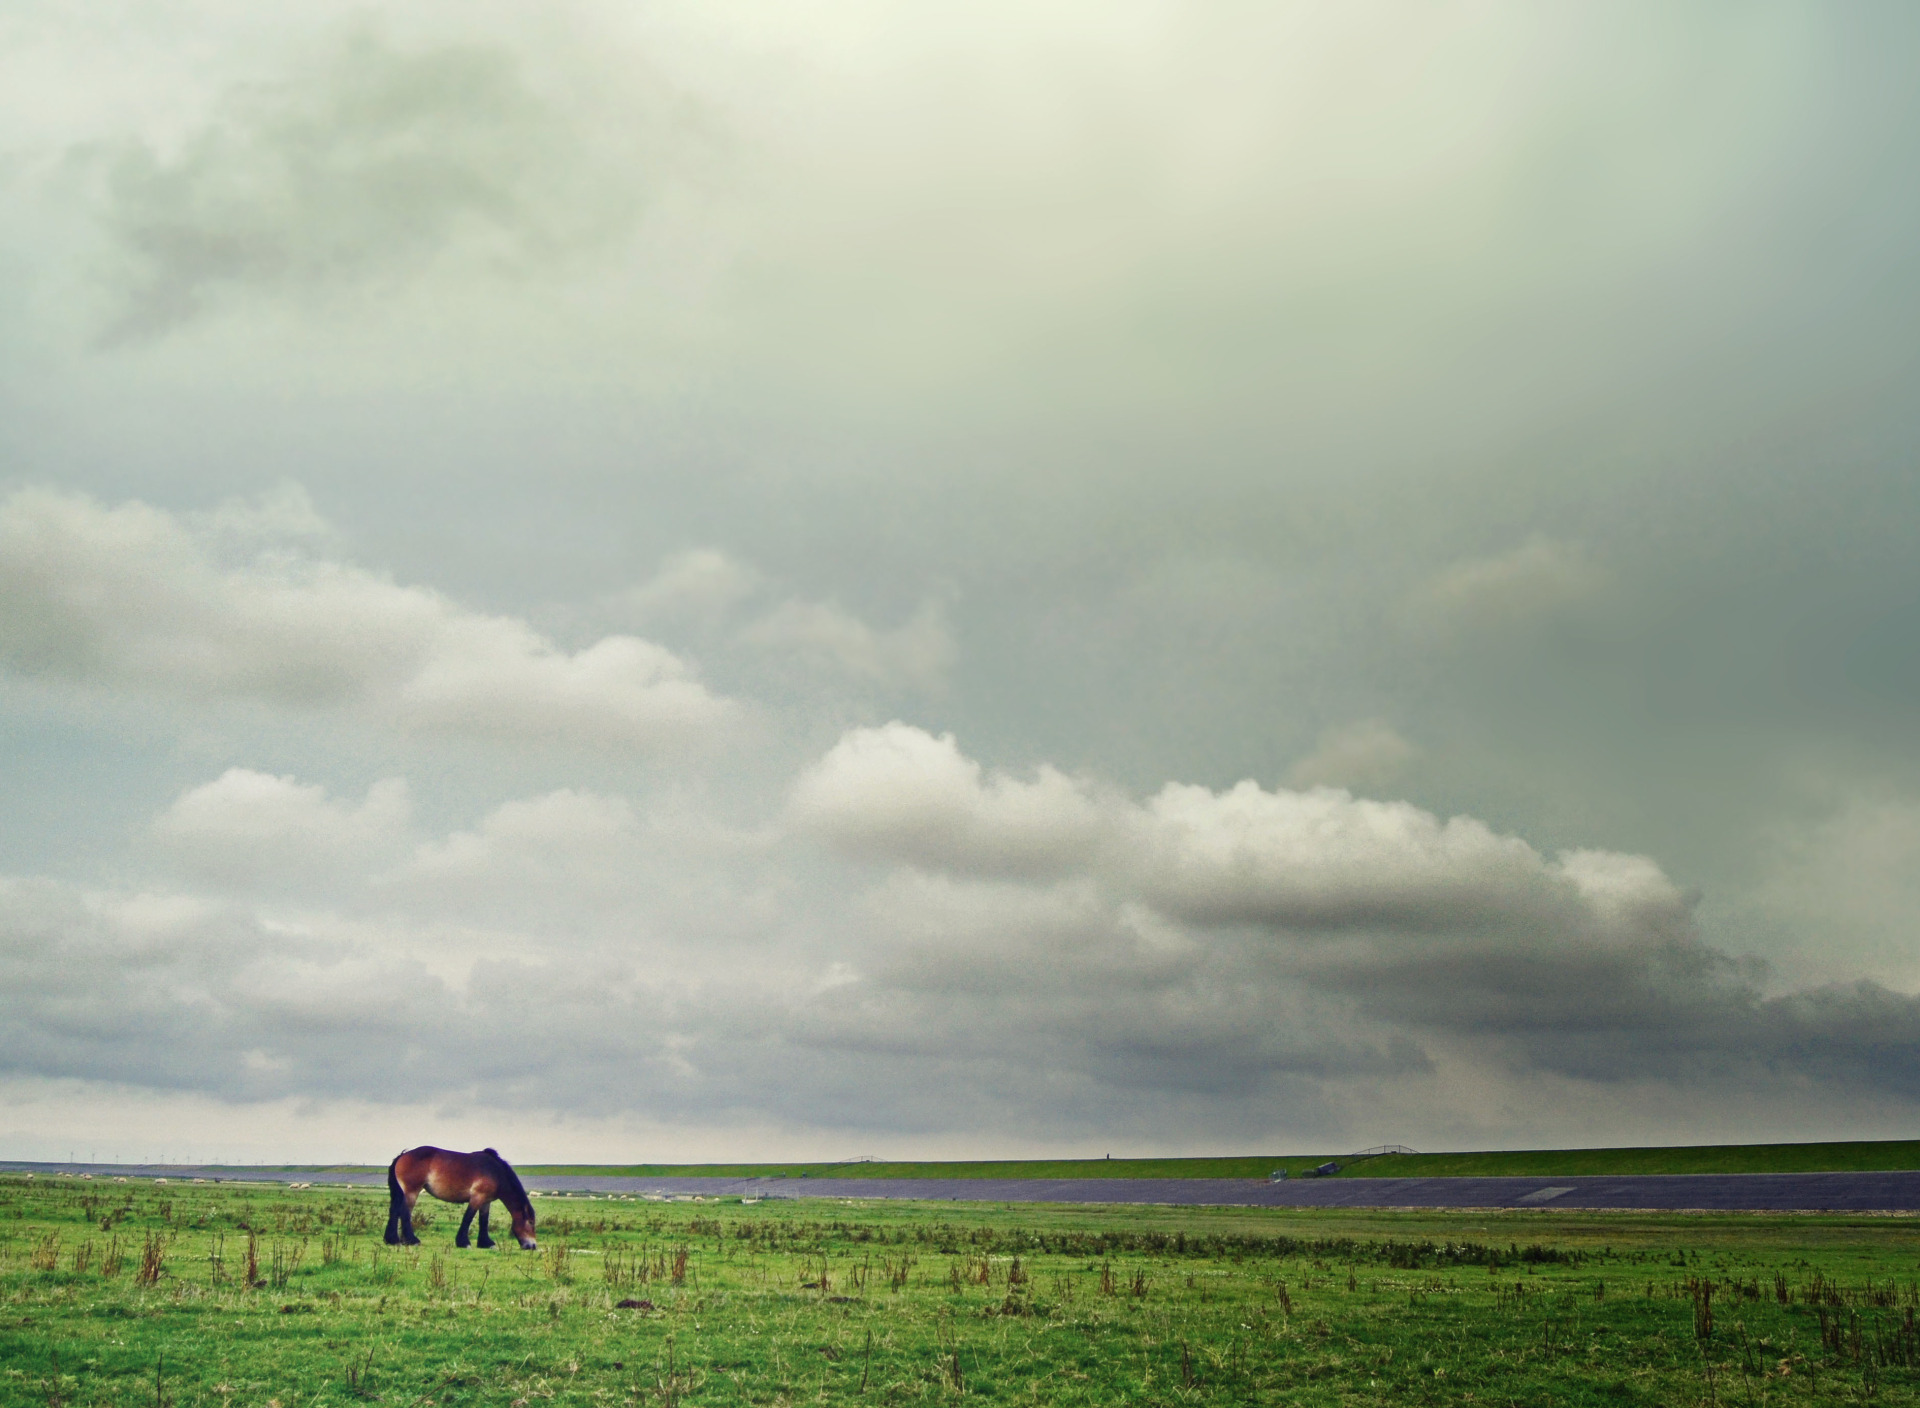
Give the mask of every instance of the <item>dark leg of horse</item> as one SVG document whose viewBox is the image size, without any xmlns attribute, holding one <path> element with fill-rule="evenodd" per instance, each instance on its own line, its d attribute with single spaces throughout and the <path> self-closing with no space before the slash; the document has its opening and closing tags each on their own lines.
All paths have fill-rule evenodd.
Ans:
<svg viewBox="0 0 1920 1408">
<path fill-rule="evenodd" d="M 456 1248 L 466 1248 L 470 1245 L 469 1238 L 469 1229 L 474 1220 L 475 1209 L 470 1203 L 465 1211 L 456 1236 L 455 1243 Z"/>
<path fill-rule="evenodd" d="M 384 1240 L 391 1245 L 418 1245 L 418 1239 L 413 1228 L 410 1210 L 403 1201 L 390 1211 L 389 1221 Z"/>
<path fill-rule="evenodd" d="M 482 1249 L 490 1249 L 495 1245 L 488 1234 L 488 1222 L 491 1206 L 490 1202 L 481 1207 L 479 1214 L 479 1222 L 477 1246 Z"/>
<path fill-rule="evenodd" d="M 400 1229 L 406 1210 L 404 1195 L 392 1168 L 390 1167 L 388 1177 L 390 1194 L 389 1217 L 384 1236 L 385 1242 L 390 1245 L 400 1244 L 402 1240 Z"/>
</svg>

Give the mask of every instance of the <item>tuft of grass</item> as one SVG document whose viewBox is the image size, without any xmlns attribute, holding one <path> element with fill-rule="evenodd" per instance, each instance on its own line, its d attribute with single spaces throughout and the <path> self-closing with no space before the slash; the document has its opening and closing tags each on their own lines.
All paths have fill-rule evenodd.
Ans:
<svg viewBox="0 0 1920 1408">
<path fill-rule="evenodd" d="M 272 1289 L 278 1290 L 285 1289 L 299 1268 L 305 1254 L 306 1244 L 304 1239 L 297 1243 L 290 1243 L 277 1240 L 273 1243 L 270 1254 L 268 1282 Z"/>
<path fill-rule="evenodd" d="M 145 1287 L 155 1286 L 165 1273 L 165 1259 L 168 1239 L 166 1235 L 158 1231 L 147 1231 L 143 1237 L 139 1266 L 136 1273 L 136 1284 Z"/>
<path fill-rule="evenodd" d="M 35 1271 L 51 1272 L 57 1269 L 59 1257 L 60 1233 L 51 1232 L 33 1241 L 29 1255 L 30 1265 Z"/>
</svg>

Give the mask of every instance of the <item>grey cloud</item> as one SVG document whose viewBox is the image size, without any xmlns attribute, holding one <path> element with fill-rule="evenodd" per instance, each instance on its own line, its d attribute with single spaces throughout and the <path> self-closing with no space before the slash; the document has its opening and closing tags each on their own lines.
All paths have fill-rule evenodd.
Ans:
<svg viewBox="0 0 1920 1408">
<path fill-rule="evenodd" d="M 322 38 L 299 69 L 277 80 L 245 82 L 228 93 L 209 124 L 166 153 L 132 141 L 111 153 L 102 220 L 126 259 L 123 306 L 109 334 L 115 340 L 150 338 L 198 316 L 236 294 L 306 293 L 401 279 L 453 250 L 507 275 L 566 259 L 627 229 L 660 172 L 656 153 L 630 141 L 654 116 L 642 102 L 611 112 L 584 111 L 533 81 L 512 52 L 470 43 L 403 49 L 364 26 L 344 38 Z"/>
<path fill-rule="evenodd" d="M 1826 940 L 1820 953 L 1796 953 L 1794 967 L 1831 978 L 1841 962 L 1849 975 L 1867 975 L 1896 987 L 1920 986 L 1920 953 L 1915 952 L 1916 914 L 1920 914 L 1920 802 L 1877 781 L 1846 790 L 1815 817 L 1794 825 L 1777 825 L 1763 838 L 1764 872 L 1744 904 L 1736 907 L 1744 919 L 1797 932 L 1820 932 Z"/>
<path fill-rule="evenodd" d="M 1420 957 L 1380 953 L 1365 961 L 1329 966 L 1311 975 L 1313 985 L 1348 995 L 1363 1014 L 1419 1039 L 1462 1039 L 1515 1070 L 1549 1071 L 1599 1083 L 1654 1081 L 1705 1088 L 1764 1090 L 1804 1085 L 1844 1092 L 1875 1092 L 1908 1102 L 1920 1100 L 1920 999 L 1864 981 L 1765 996 L 1765 967 L 1693 941 L 1678 941 L 1622 951 L 1490 949 Z"/>
<path fill-rule="evenodd" d="M 0 961 L 14 997 L 0 1021 L 0 1062 L 8 1071 L 205 1092 L 234 1101 L 294 1095 L 352 1095 L 383 1101 L 457 1094 L 494 1079 L 532 1083 L 563 1108 L 597 1101 L 632 1108 L 624 1083 L 661 1054 L 662 1004 L 647 1001 L 629 964 L 610 972 L 590 960 L 551 969 L 514 960 L 484 960 L 473 966 L 465 991 L 456 991 L 411 953 L 406 932 L 377 928 L 357 935 L 319 934 L 231 907 L 177 899 L 81 892 L 49 882 L 0 881 Z M 558 1093 L 584 1069 L 596 1073 L 592 1087 L 569 1098 Z M 552 1013 L 574 1010 L 564 1043 L 552 1040 Z"/>
<path fill-rule="evenodd" d="M 1512 917 L 1436 930 L 1385 905 L 1313 943 L 1254 920 L 1172 918 L 1095 872 L 1052 881 L 971 879 L 914 868 L 887 875 L 814 942 L 711 953 L 717 931 L 640 939 L 589 938 L 579 921 L 611 896 L 631 920 L 644 915 L 644 886 L 620 889 L 623 869 L 641 856 L 639 818 L 620 799 L 561 792 L 501 806 L 470 831 L 425 844 L 386 884 L 392 901 L 430 897 L 435 884 L 536 892 L 561 907 L 557 924 L 478 935 L 406 915 L 406 904 L 348 922 L 313 913 L 280 917 L 181 895 L 86 892 L 44 881 L 0 885 L 0 963 L 17 998 L 0 1027 L 0 1060 L 7 1070 L 199 1091 L 238 1101 L 296 1095 L 466 1101 L 484 1087 L 554 1110 L 680 1120 L 777 1119 L 798 1127 L 1051 1130 L 1055 1135 L 1148 1127 L 1198 1137 L 1291 1119 L 1334 1130 L 1337 1091 L 1357 1081 L 1458 1080 L 1461 1050 L 1485 1069 L 1558 1074 L 1598 1087 L 1653 1081 L 1683 1092 L 1772 1088 L 1794 1079 L 1845 1093 L 1920 1098 L 1901 1044 L 1920 1037 L 1920 1002 L 1873 987 L 1763 996 L 1763 972 L 1703 945 L 1684 925 L 1684 905 L 1643 861 L 1591 852 L 1531 864 L 1584 896 L 1585 910 L 1545 908 L 1560 926 L 1525 930 Z M 350 807 L 280 777 L 234 773 L 189 794 L 166 815 L 185 839 L 204 844 L 263 808 L 285 828 L 354 833 L 375 799 Z M 951 767 L 958 750 L 922 749 Z M 497 923 L 513 906 L 483 901 Z M 1471 1097 L 1457 1084 L 1434 1100 Z"/>
<path fill-rule="evenodd" d="M 10 1072 L 64 1076 L 149 1087 L 204 1091 L 235 1099 L 344 1088 L 375 1088 L 413 1050 L 421 1026 L 436 1027 L 448 995 L 438 982 L 407 960 L 349 956 L 263 925 L 245 910 L 178 897 L 91 895 L 49 882 L 0 880 L 0 959 L 12 997 L 0 1019 L 0 1063 Z"/>
<path fill-rule="evenodd" d="M 1435 1101 L 1467 1099 L 1472 1071 L 1553 1074 L 1599 1089 L 1652 1082 L 1679 1092 L 1770 1089 L 1794 1080 L 1848 1094 L 1920 1099 L 1902 1043 L 1920 1036 L 1920 1002 L 1870 986 L 1765 995 L 1765 972 L 1702 943 L 1689 922 L 1691 900 L 1642 857 L 1572 851 L 1552 860 L 1481 825 L 1326 790 L 1298 793 L 1170 787 L 1141 805 L 1044 770 L 1031 782 L 985 772 L 948 739 L 899 725 L 852 733 L 793 789 L 792 822 L 889 868 L 850 903 L 819 910 L 787 941 L 741 947 L 724 914 L 673 934 L 652 901 L 648 822 L 621 798 L 563 789 L 499 805 L 468 830 L 417 843 L 394 787 L 344 802 L 292 779 L 236 769 L 176 800 L 155 829 L 204 868 L 287 865 L 285 842 L 334 875 L 335 910 L 258 911 L 189 896 L 78 891 L 48 882 L 9 882 L 0 896 L 0 946 L 15 1002 L 0 1033 L 0 1058 L 11 1071 L 203 1091 L 237 1100 L 297 1095 L 465 1100 L 485 1085 L 553 1110 L 912 1131 L 1000 1126 L 1086 1133 L 1139 1120 L 1194 1136 L 1287 1117 L 1334 1129 L 1336 1090 L 1371 1081 L 1440 1080 Z"/>
<path fill-rule="evenodd" d="M 1071 1004 L 1083 999 L 1114 1006 L 1129 999 L 1150 1000 L 1154 993 L 1179 985 L 1194 970 L 1197 946 L 1194 938 L 1140 907 L 1117 904 L 1097 886 L 1080 880 L 1049 886 L 955 880 L 951 877 L 910 872 L 891 875 L 863 895 L 859 910 L 869 931 L 885 937 L 863 962 L 878 985 L 936 995 L 1046 999 Z"/>
<path fill-rule="evenodd" d="M 561 788 L 503 801 L 450 830 L 429 829 L 415 813 L 412 788 L 404 777 L 370 783 L 363 797 L 339 796 L 317 783 L 236 766 L 180 794 L 143 828 L 138 853 L 171 879 L 330 919 L 331 925 L 375 924 L 397 915 L 410 925 L 464 926 L 480 952 L 517 945 L 536 935 L 544 942 L 643 944 L 684 924 L 746 940 L 764 932 L 778 915 L 784 879 L 763 873 L 781 840 L 776 830 L 729 827 L 689 804 L 656 797 L 643 812 L 623 796 L 581 788 Z"/>
<path fill-rule="evenodd" d="M 1446 634 L 1463 635 L 1510 633 L 1540 625 L 1566 613 L 1592 605 L 1607 589 L 1611 578 L 1582 545 L 1536 535 L 1506 553 L 1457 561 L 1423 584 L 1406 605 L 1411 622 L 1418 627 Z"/>
<path fill-rule="evenodd" d="M 1232 1113 L 1278 1097 L 1310 1106 L 1317 1077 L 1404 1068 L 1417 1053 L 1313 1020 L 1296 1003 L 1292 1021 L 1276 1025 L 1270 996 L 1219 971 L 1194 971 L 1143 995 L 1093 983 L 1006 1001 L 903 969 L 873 980 L 829 972 L 810 985 L 787 959 L 701 976 L 673 951 L 637 953 L 540 942 L 476 959 L 457 985 L 440 976 L 421 932 L 388 922 L 319 929 L 191 899 L 76 891 L 47 881 L 0 884 L 0 965 L 15 996 L 0 1024 L 0 1066 L 13 1075 L 55 1075 L 157 1089 L 194 1090 L 235 1102 L 305 1095 L 389 1102 L 472 1099 L 482 1090 L 560 1112 L 636 1112 L 663 1119 L 767 1118 L 820 1127 L 1099 1129 L 1167 1119 L 1194 1128 L 1230 1125 Z"/>
<path fill-rule="evenodd" d="M 691 549 L 669 557 L 651 579 L 614 597 L 609 604 L 644 621 L 665 617 L 719 618 L 761 589 L 761 575 L 753 568 L 715 549 Z"/>
<path fill-rule="evenodd" d="M 994 847 L 1014 848 L 1021 831 L 995 822 L 998 794 L 1021 785 L 971 766 L 953 743 L 896 725 L 849 735 L 803 785 L 827 790 L 840 812 L 821 812 L 822 798 L 797 791 L 798 814 L 840 845 L 919 870 L 876 887 L 873 927 L 889 937 L 871 959 L 867 982 L 835 995 L 852 1004 L 871 990 L 913 995 L 900 1026 L 911 1041 L 938 1040 L 917 996 L 1000 1008 L 985 1036 L 1024 1019 L 1075 1041 L 1087 1068 L 1153 1084 L 1189 1069 L 1234 1086 L 1230 1073 L 1347 1076 L 1394 1068 L 1427 1069 L 1426 1043 L 1469 1044 L 1487 1061 L 1605 1084 L 1649 1079 L 1681 1087 L 1762 1086 L 1800 1079 L 1915 1099 L 1914 1062 L 1885 1056 L 1920 1033 L 1920 1000 L 1870 985 L 1766 995 L 1766 965 L 1730 956 L 1699 938 L 1690 897 L 1643 857 L 1575 850 L 1551 860 L 1467 817 L 1444 822 L 1405 803 L 1362 802 L 1334 789 L 1271 794 L 1248 782 L 1222 793 L 1171 785 L 1141 806 L 1077 789 L 1061 830 L 1105 826 L 1107 839 L 1056 852 L 1050 887 L 965 877 L 1011 874 Z M 895 786 L 942 802 L 937 822 L 899 826 Z M 1290 1001 L 1316 1013 L 1306 1040 L 1276 1039 L 1276 1012 Z M 863 833 L 848 818 L 856 808 L 874 824 Z M 1030 808 L 1018 822 L 1031 827 L 1047 813 Z M 1045 831 L 1027 844 L 1047 856 Z"/>
<path fill-rule="evenodd" d="M 800 659 L 877 685 L 935 691 L 944 685 L 957 653 L 947 622 L 945 608 L 938 603 L 925 603 L 908 621 L 892 629 L 877 629 L 834 603 L 790 600 L 782 603 L 742 632 L 742 639 L 752 645 L 788 653 Z"/>
<path fill-rule="evenodd" d="M 878 624 L 832 599 L 811 599 L 756 567 L 718 549 L 704 548 L 669 554 L 651 579 L 602 600 L 606 618 L 686 631 L 701 642 L 703 654 L 728 659 L 737 671 L 784 689 L 835 697 L 849 686 L 884 694 L 942 694 L 959 659 L 946 598 L 926 597 L 897 625 Z"/>
<path fill-rule="evenodd" d="M 1375 718 L 1324 731 L 1312 752 L 1295 762 L 1287 773 L 1287 785 L 1296 789 L 1326 786 L 1372 789 L 1391 783 L 1419 756 L 1420 750 L 1385 722 Z"/>
<path fill-rule="evenodd" d="M 659 848 L 625 799 L 563 788 L 544 795 L 505 802 L 490 811 L 473 829 L 422 842 L 408 859 L 373 877 L 373 893 L 379 900 L 414 912 L 464 914 L 481 921 L 559 914 L 544 927 L 566 928 L 586 916 L 630 906 L 657 883 L 657 867 L 648 851 Z"/>
<path fill-rule="evenodd" d="M 809 1039 L 880 1053 L 1030 1051 L 1046 1069 L 1080 1071 L 1102 1088 L 1204 1092 L 1221 1099 L 1255 1102 L 1277 1082 L 1334 1082 L 1435 1073 L 1440 1053 L 1468 1054 L 1468 1066 L 1515 1075 L 1551 1073 L 1616 1093 L 1659 1086 L 1677 1095 L 1713 1100 L 1735 1092 L 1766 1098 L 1817 1088 L 1838 1099 L 1920 1100 L 1920 998 L 1865 983 L 1768 994 L 1765 965 L 1726 954 L 1687 932 L 1643 931 L 1629 939 L 1575 928 L 1418 944 L 1391 930 L 1357 931 L 1327 945 L 1304 947 L 1258 930 L 1189 929 L 1174 943 L 1146 943 L 1124 908 L 1078 894 L 1064 905 L 1039 897 L 983 903 L 937 890 L 919 895 L 920 922 L 907 919 L 911 893 L 894 891 L 876 929 L 888 934 L 861 981 L 833 988 L 822 1005 L 840 1020 L 808 1022 Z M 1436 1099 L 1471 1101 L 1471 1078 Z"/>
</svg>

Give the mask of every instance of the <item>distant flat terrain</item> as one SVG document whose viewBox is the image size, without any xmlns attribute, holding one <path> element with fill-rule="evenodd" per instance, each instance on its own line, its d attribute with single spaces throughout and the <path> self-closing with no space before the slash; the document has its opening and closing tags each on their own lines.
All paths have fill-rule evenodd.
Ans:
<svg viewBox="0 0 1920 1408">
<path fill-rule="evenodd" d="M 722 1180 L 953 1181 L 1070 1181 L 1265 1180 L 1277 1170 L 1296 1180 L 1330 1161 L 1341 1166 L 1331 1180 L 1413 1180 L 1439 1178 L 1609 1178 L 1656 1175 L 1920 1172 L 1920 1140 L 1394 1154 L 1366 1157 L 1337 1153 L 1205 1157 L 911 1162 L 868 1160 L 804 1163 L 570 1165 L 516 1163 L 528 1179 Z M 122 1174 L 198 1176 L 300 1182 L 317 1173 L 384 1176 L 384 1165 L 198 1166 L 0 1163 L 0 1167 Z"/>
<path fill-rule="evenodd" d="M 1638 1175 L 1592 1178 L 1536 1178 L 1298 1179 L 1280 1183 L 1225 1179 L 713 1179 L 701 1178 L 635 1179 L 575 1174 L 529 1178 L 529 1186 L 548 1193 L 734 1197 L 770 1199 L 829 1198 L 980 1202 L 1179 1205 L 1290 1208 L 1544 1208 L 1688 1211 L 1920 1212 L 1920 1171 L 1869 1173 Z"/>
<path fill-rule="evenodd" d="M 546 1173 L 528 1170 L 525 1182 L 539 1196 L 698 1198 L 753 1201 L 821 1199 L 1299 1208 L 1473 1209 L 1920 1213 L 1920 1170 L 1743 1173 L 1394 1178 L 1300 1178 L 1277 1182 L 1244 1178 L 919 1178 L 631 1176 L 618 1171 Z M 0 1169 L 54 1179 L 224 1181 L 384 1188 L 384 1170 L 364 1167 L 289 1169 L 0 1164 Z"/>
</svg>

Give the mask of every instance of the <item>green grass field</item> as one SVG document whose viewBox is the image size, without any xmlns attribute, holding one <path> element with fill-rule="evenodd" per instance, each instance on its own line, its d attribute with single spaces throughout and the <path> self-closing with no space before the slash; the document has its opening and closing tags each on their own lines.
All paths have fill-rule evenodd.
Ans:
<svg viewBox="0 0 1920 1408">
<path fill-rule="evenodd" d="M 46 1405 L 425 1405 L 921 1403 L 1200 1404 L 1900 1404 L 1920 1402 L 1920 1221 L 1903 1218 L 1381 1212 L 796 1201 L 540 1198 L 540 1252 L 453 1250 L 456 1210 L 434 1204 L 417 1249 L 383 1246 L 384 1196 L 341 1189 L 13 1177 L 0 1180 L 0 1403 Z"/>
<path fill-rule="evenodd" d="M 940 1162 L 899 1162 L 590 1166 L 525 1166 L 523 1173 L 661 1177 L 765 1177 L 1049 1179 L 1100 1178 L 1264 1178 L 1278 1168 L 1296 1177 L 1330 1160 L 1342 1163 L 1341 1177 L 1517 1176 L 1920 1170 L 1920 1140 L 1388 1155 L 1350 1162 L 1344 1154 L 1235 1156 L 1231 1157 Z"/>
</svg>

